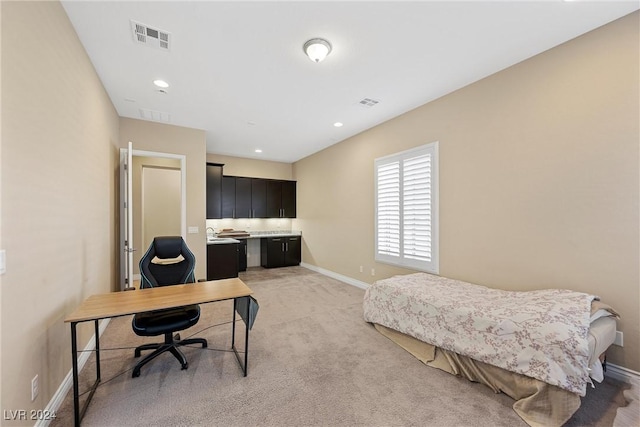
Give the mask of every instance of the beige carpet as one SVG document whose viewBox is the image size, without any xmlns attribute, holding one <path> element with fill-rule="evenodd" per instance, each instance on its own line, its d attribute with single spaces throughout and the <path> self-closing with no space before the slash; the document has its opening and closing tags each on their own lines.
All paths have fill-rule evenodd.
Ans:
<svg viewBox="0 0 640 427">
<path fill-rule="evenodd" d="M 233 353 L 229 352 L 231 327 L 228 323 L 205 330 L 208 326 L 227 322 L 231 319 L 232 303 L 226 302 L 202 305 L 202 319 L 192 330 L 182 332 L 182 337 L 200 331 L 198 335 L 209 339 L 209 349 L 185 348 L 190 367 L 183 371 L 170 353 L 163 355 L 143 368 L 139 378 L 131 379 L 131 370 L 135 363 L 132 347 L 151 340 L 138 337 L 131 330 L 130 317 L 112 319 L 101 340 L 102 384 L 98 389 L 83 420 L 83 426 L 432 426 L 526 426 L 511 408 L 513 400 L 502 394 L 495 394 L 483 385 L 472 383 L 426 366 L 384 337 L 362 319 L 362 299 L 364 291 L 301 267 L 265 270 L 256 268 L 240 276 L 253 290 L 261 308 L 250 336 L 248 377 L 244 377 Z M 618 407 L 626 404 L 622 393 L 626 385 L 608 378 L 594 390 L 590 388 L 581 408 L 567 425 L 574 426 L 611 426 Z M 68 395 L 51 426 L 72 426 L 72 400 Z M 87 389 L 95 375 L 93 355 L 81 374 L 81 391 Z"/>
</svg>

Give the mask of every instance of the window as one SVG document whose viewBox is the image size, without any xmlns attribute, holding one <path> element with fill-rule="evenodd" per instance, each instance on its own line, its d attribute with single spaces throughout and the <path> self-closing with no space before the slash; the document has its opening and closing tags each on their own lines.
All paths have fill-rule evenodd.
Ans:
<svg viewBox="0 0 640 427">
<path fill-rule="evenodd" d="M 434 142 L 417 148 L 381 158 L 375 160 L 375 259 L 378 261 L 438 274 L 438 143 Z"/>
</svg>

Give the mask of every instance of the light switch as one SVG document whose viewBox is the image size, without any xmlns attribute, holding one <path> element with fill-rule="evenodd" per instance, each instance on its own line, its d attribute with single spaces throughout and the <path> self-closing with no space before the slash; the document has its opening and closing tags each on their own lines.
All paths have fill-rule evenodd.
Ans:
<svg viewBox="0 0 640 427">
<path fill-rule="evenodd" d="M 3 248 L 3 250 L 0 250 L 0 274 L 4 274 L 6 271 L 6 252 Z"/>
<path fill-rule="evenodd" d="M 199 227 L 195 226 L 192 226 L 188 227 L 188 233 L 191 234 L 195 234 L 199 233 Z"/>
</svg>

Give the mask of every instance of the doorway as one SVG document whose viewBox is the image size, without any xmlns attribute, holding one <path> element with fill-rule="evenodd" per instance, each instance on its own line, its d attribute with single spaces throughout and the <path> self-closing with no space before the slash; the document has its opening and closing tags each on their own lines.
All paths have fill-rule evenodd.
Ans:
<svg viewBox="0 0 640 427">
<path fill-rule="evenodd" d="M 134 253 L 134 280 L 139 280 L 139 261 L 156 236 L 172 236 L 181 235 L 181 211 L 180 207 L 181 195 L 181 173 L 179 160 L 144 156 L 137 156 L 133 157 L 134 177 L 133 206 L 134 228 L 133 232 L 134 246 L 139 249 Z"/>
<path fill-rule="evenodd" d="M 138 262 L 146 251 L 154 237 L 158 235 L 181 235 L 186 240 L 186 156 L 174 154 L 136 150 L 131 147 L 121 149 L 121 212 L 120 217 L 121 257 L 121 272 L 120 289 L 124 290 L 132 287 L 135 280 L 140 278 Z"/>
</svg>

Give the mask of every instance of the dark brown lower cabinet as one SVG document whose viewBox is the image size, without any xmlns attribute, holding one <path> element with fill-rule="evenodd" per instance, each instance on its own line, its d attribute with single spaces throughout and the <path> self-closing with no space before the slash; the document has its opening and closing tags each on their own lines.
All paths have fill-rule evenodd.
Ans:
<svg viewBox="0 0 640 427">
<path fill-rule="evenodd" d="M 301 236 L 289 236 L 285 237 L 277 237 L 261 238 L 261 267 L 270 268 L 299 265 L 301 261 Z"/>
<path fill-rule="evenodd" d="M 247 243 L 248 243 L 247 239 L 239 239 L 240 243 L 239 242 L 238 263 L 238 271 L 246 271 L 247 269 Z"/>
<path fill-rule="evenodd" d="M 215 280 L 229 278 L 238 277 L 239 265 L 239 243 L 227 243 L 223 244 L 207 244 L 207 280 Z"/>
</svg>

